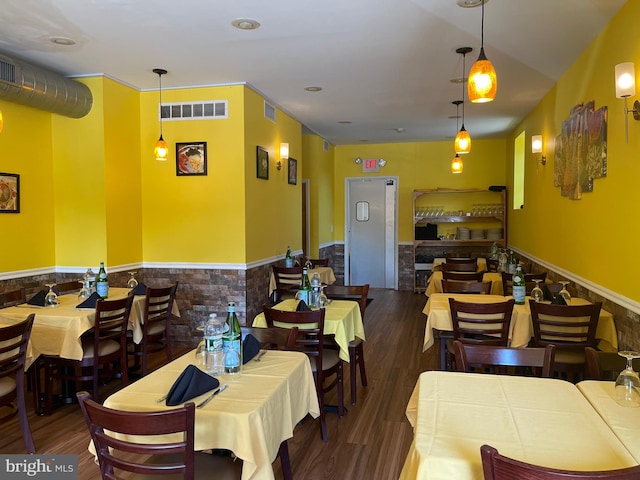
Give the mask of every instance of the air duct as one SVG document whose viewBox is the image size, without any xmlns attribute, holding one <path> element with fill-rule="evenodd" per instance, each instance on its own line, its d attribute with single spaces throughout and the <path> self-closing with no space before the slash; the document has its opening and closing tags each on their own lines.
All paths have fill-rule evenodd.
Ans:
<svg viewBox="0 0 640 480">
<path fill-rule="evenodd" d="M 92 95 L 90 89 L 83 84 L 19 60 L 15 60 L 0 54 L 0 98 L 12 102 L 74 118 L 81 118 L 90 112 L 92 105 Z"/>
</svg>

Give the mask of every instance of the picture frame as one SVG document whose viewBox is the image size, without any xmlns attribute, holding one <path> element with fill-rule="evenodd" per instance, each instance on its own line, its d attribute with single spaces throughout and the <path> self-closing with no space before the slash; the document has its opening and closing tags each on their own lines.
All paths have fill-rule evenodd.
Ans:
<svg viewBox="0 0 640 480">
<path fill-rule="evenodd" d="M 297 184 L 297 160 L 289 157 L 288 162 L 288 184 L 295 185 Z"/>
<path fill-rule="evenodd" d="M 257 178 L 262 179 L 269 180 L 269 161 L 268 154 L 267 150 L 257 145 L 256 150 L 256 174 Z"/>
<path fill-rule="evenodd" d="M 20 174 L 0 173 L 0 213 L 20 213 Z"/>
<path fill-rule="evenodd" d="M 176 176 L 207 176 L 207 142 L 176 142 Z"/>
</svg>

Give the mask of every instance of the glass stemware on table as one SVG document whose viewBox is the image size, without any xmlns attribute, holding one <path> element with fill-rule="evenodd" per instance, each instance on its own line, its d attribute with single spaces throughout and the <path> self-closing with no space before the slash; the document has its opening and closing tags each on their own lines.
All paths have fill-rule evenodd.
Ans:
<svg viewBox="0 0 640 480">
<path fill-rule="evenodd" d="M 567 291 L 567 287 L 570 282 L 568 281 L 560 281 L 562 288 L 558 293 L 558 295 L 562 296 L 567 304 L 569 304 L 571 300 L 571 296 L 568 290 Z"/>
<path fill-rule="evenodd" d="M 625 407 L 640 407 L 640 379 L 637 374 L 633 369 L 632 360 L 640 357 L 640 352 L 632 351 L 621 351 L 617 354 L 627 359 L 627 363 L 626 367 L 619 375 L 616 380 L 615 387 L 615 399 L 618 404 Z"/>
<path fill-rule="evenodd" d="M 57 285 L 54 283 L 50 284 L 45 284 L 45 286 L 49 288 L 49 290 L 46 294 L 44 303 L 46 307 L 55 307 L 59 304 L 58 295 L 55 293 L 54 288 Z"/>
<path fill-rule="evenodd" d="M 534 279 L 535 285 L 531 292 L 531 296 L 537 304 L 543 302 L 544 298 L 544 294 L 540 286 L 541 279 Z"/>
<path fill-rule="evenodd" d="M 134 289 L 138 286 L 138 282 L 135 276 L 137 272 L 128 272 L 130 276 L 129 280 L 128 278 L 127 287 L 130 289 Z"/>
<path fill-rule="evenodd" d="M 82 287 L 78 294 L 78 298 L 80 299 L 84 299 L 88 298 L 91 294 L 90 280 L 86 278 L 84 278 L 78 282 L 82 284 Z"/>
</svg>

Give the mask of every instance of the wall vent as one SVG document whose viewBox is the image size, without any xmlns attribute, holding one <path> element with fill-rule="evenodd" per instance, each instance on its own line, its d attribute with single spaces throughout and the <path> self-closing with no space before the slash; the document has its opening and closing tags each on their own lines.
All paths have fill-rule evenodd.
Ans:
<svg viewBox="0 0 640 480">
<path fill-rule="evenodd" d="M 209 101 L 199 101 L 187 103 L 163 103 L 160 107 L 160 115 L 162 119 L 167 121 L 190 120 L 224 119 L 228 118 L 228 100 L 217 100 L 213 101 Z"/>
<path fill-rule="evenodd" d="M 327 140 L 323 139 L 323 150 L 326 152 L 330 151 L 329 150 L 329 142 Z"/>
<path fill-rule="evenodd" d="M 273 122 L 277 121 L 276 120 L 276 110 L 274 106 L 270 104 L 265 101 L 264 106 L 264 113 L 265 117 Z"/>
<path fill-rule="evenodd" d="M 0 80 L 15 84 L 16 82 L 16 67 L 15 65 L 4 60 L 0 58 Z"/>
</svg>

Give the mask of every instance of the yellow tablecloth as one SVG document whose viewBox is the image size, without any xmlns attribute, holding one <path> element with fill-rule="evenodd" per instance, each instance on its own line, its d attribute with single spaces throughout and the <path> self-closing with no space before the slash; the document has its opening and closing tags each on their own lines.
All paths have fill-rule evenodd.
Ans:
<svg viewBox="0 0 640 480">
<path fill-rule="evenodd" d="M 424 352 L 433 345 L 434 341 L 433 329 L 449 331 L 453 329 L 448 299 L 451 297 L 461 301 L 484 303 L 502 302 L 511 297 L 492 295 L 466 294 L 452 294 L 434 293 L 426 302 L 423 312 L 427 317 L 423 348 Z M 528 296 L 524 305 L 515 305 L 509 329 L 509 345 L 514 348 L 527 346 L 533 335 L 533 329 Z M 601 350 L 616 351 L 618 343 L 616 330 L 613 315 L 605 310 L 601 309 L 596 334 L 596 338 L 600 339 L 599 347 Z M 582 305 L 591 303 L 584 299 L 578 298 L 572 298 L 571 305 Z"/>
<path fill-rule="evenodd" d="M 604 470 L 628 467 L 638 464 L 576 387 L 567 381 L 555 379 L 432 371 L 421 374 L 407 407 L 406 415 L 414 428 L 414 439 L 400 476 L 401 480 L 413 479 L 428 480 L 483 480 L 480 452 L 481 445 L 486 444 L 498 449 L 501 454 L 526 462 L 555 468 L 583 470 Z"/>
<path fill-rule="evenodd" d="M 319 415 L 319 404 L 308 357 L 304 353 L 273 350 L 263 355 L 260 362 L 248 361 L 239 375 L 222 375 L 216 378 L 230 386 L 201 409 L 196 409 L 195 428 L 195 450 L 227 449 L 243 460 L 242 479 L 274 479 L 272 464 L 276 457 L 281 442 L 292 437 L 295 425 L 309 413 L 315 418 Z M 195 351 L 192 351 L 124 388 L 105 400 L 104 405 L 111 408 L 133 411 L 154 411 L 171 408 L 155 401 L 166 394 L 180 373 L 190 364 L 195 362 Z M 206 398 L 206 394 L 192 399 L 196 404 Z"/>
<path fill-rule="evenodd" d="M 427 289 L 425 291 L 425 295 L 429 297 L 435 293 L 443 293 L 442 283 L 443 275 L 443 271 L 436 271 L 429 277 Z M 492 272 L 486 272 L 483 276 L 483 281 L 491 281 L 491 295 L 503 295 L 502 277 L 500 273 Z"/>
<path fill-rule="evenodd" d="M 615 382 L 595 381 L 584 381 L 577 384 L 578 388 L 605 422 L 609 426 L 616 436 L 625 446 L 638 463 L 640 463 L 640 408 L 636 408 L 622 407 L 616 403 L 614 394 Z"/>
<path fill-rule="evenodd" d="M 42 354 L 51 355 L 58 355 L 64 358 L 80 360 L 83 354 L 80 336 L 93 327 L 95 316 L 95 309 L 77 309 L 76 306 L 81 302 L 75 293 L 59 296 L 59 305 L 53 308 L 49 307 L 40 307 L 26 304 L 0 309 L 0 325 L 9 325 L 24 320 L 30 313 L 35 313 L 35 317 L 27 353 L 26 368 Z M 129 321 L 129 329 L 132 330 L 134 343 L 139 343 L 142 338 L 142 321 L 145 296 L 135 296 Z M 126 288 L 111 287 L 109 291 L 109 299 L 116 299 L 125 297 L 130 290 Z M 180 316 L 179 310 L 174 301 L 172 313 L 176 316 Z"/>
<path fill-rule="evenodd" d="M 344 361 L 349 362 L 349 353 L 348 348 L 349 342 L 355 339 L 355 336 L 365 341 L 365 334 L 361 315 L 358 302 L 346 300 L 334 300 L 326 306 L 324 332 L 325 335 L 334 335 L 336 342 L 340 348 L 339 356 Z M 297 301 L 292 299 L 287 299 L 277 304 L 274 308 L 286 311 L 294 311 L 297 305 Z M 267 327 L 266 320 L 263 313 L 259 313 L 255 318 L 253 322 L 253 327 Z"/>
<path fill-rule="evenodd" d="M 336 279 L 333 271 L 331 267 L 320 266 L 312 269 L 308 269 L 308 274 L 310 281 L 314 273 L 318 273 L 322 284 L 329 285 L 335 283 Z M 270 275 L 269 288 L 269 296 L 271 296 L 273 292 L 276 288 L 276 283 L 275 278 L 272 271 Z"/>
</svg>

